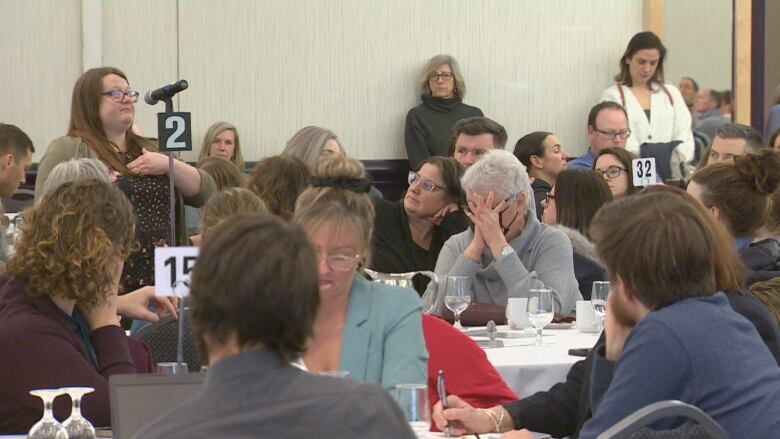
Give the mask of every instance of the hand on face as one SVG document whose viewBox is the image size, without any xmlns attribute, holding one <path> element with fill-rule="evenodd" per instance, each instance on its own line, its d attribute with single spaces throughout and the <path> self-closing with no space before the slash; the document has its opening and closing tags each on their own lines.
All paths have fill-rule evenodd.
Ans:
<svg viewBox="0 0 780 439">
<path fill-rule="evenodd" d="M 507 202 L 503 199 L 494 209 L 492 206 L 494 199 L 494 194 L 491 190 L 485 198 L 472 192 L 468 202 L 470 211 L 467 214 L 474 224 L 475 228 L 479 230 L 485 243 L 491 250 L 496 249 L 502 249 L 507 243 L 506 238 L 502 229 L 499 218 L 501 213 L 507 206 Z M 494 254 L 494 257 L 498 256 Z"/>
<path fill-rule="evenodd" d="M 165 175 L 168 171 L 168 158 L 166 155 L 156 152 L 152 152 L 142 149 L 142 154 L 137 158 L 128 164 L 127 166 L 130 171 L 139 175 Z"/>
<path fill-rule="evenodd" d="M 431 221 L 438 226 L 447 215 L 458 210 L 458 206 L 454 203 L 450 203 L 442 208 L 435 214 L 432 216 Z"/>
</svg>

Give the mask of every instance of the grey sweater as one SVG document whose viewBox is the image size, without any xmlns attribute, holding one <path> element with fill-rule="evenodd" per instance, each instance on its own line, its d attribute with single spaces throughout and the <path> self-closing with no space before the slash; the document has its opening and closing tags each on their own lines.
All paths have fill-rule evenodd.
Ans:
<svg viewBox="0 0 780 439">
<path fill-rule="evenodd" d="M 426 291 L 423 300 L 427 307 L 433 305 L 433 314 L 441 315 L 443 308 L 446 276 L 466 276 L 470 278 L 473 295 L 472 302 L 506 306 L 509 297 L 528 297 L 529 289 L 548 288 L 552 290 L 556 303 L 556 312 L 573 313 L 577 301 L 582 299 L 574 273 L 572 245 L 566 235 L 559 230 L 540 223 L 533 213 L 527 215 L 526 226 L 521 235 L 512 240 L 509 244 L 516 252 L 494 260 L 489 249 L 484 250 L 480 262 L 474 262 L 462 253 L 473 239 L 473 231 L 470 229 L 451 237 L 444 245 L 437 260 L 435 271 L 440 280 L 439 292 L 435 294 L 431 286 Z"/>
</svg>

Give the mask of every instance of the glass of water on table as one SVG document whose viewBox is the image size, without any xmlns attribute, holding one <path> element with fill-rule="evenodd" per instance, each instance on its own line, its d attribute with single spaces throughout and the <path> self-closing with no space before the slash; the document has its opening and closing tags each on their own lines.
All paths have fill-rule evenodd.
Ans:
<svg viewBox="0 0 780 439">
<path fill-rule="evenodd" d="M 552 290 L 548 289 L 530 289 L 527 308 L 528 319 L 535 328 L 537 332 L 536 337 L 536 346 L 545 346 L 542 342 L 542 332 L 544 327 L 553 321 L 554 313 L 554 303 Z"/>
<path fill-rule="evenodd" d="M 604 320 L 606 312 L 606 306 L 610 288 L 610 282 L 604 281 L 595 281 L 592 285 L 591 303 L 593 307 L 594 311 L 598 318 L 598 323 L 600 328 L 603 329 Z"/>
<path fill-rule="evenodd" d="M 462 330 L 463 328 L 460 322 L 460 315 L 467 309 L 471 302 L 471 294 L 469 286 L 469 278 L 465 276 L 449 276 L 446 278 L 445 291 L 445 304 L 448 309 L 453 312 L 455 319 L 455 328 Z"/>
</svg>

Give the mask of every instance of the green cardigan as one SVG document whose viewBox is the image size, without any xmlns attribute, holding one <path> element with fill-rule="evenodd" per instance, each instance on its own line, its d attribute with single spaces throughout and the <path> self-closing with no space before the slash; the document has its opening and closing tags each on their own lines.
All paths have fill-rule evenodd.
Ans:
<svg viewBox="0 0 780 439">
<path fill-rule="evenodd" d="M 72 159 L 87 158 L 99 159 L 98 154 L 80 138 L 76 137 L 63 136 L 52 141 L 48 147 L 38 166 L 35 188 L 35 197 L 39 197 L 45 182 L 53 168 L 58 164 Z M 184 213 L 184 205 L 199 207 L 203 206 L 210 196 L 216 192 L 216 185 L 212 177 L 207 173 L 198 169 L 201 179 L 200 191 L 196 195 L 185 197 L 176 190 L 176 205 L 175 209 L 176 227 L 176 245 L 187 245 L 188 239 Z M 156 145 L 150 144 L 151 150 L 157 150 Z"/>
</svg>

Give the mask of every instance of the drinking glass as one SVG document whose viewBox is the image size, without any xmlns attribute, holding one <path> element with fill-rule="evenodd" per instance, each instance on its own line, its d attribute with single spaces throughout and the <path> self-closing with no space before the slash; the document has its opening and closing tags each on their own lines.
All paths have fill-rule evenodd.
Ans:
<svg viewBox="0 0 780 439">
<path fill-rule="evenodd" d="M 41 398 L 43 401 L 44 409 L 42 418 L 31 428 L 28 434 L 28 439 L 68 439 L 67 432 L 63 426 L 53 415 L 53 402 L 55 398 L 65 393 L 60 389 L 40 389 L 38 390 L 31 390 L 29 393 L 34 396 Z"/>
<path fill-rule="evenodd" d="M 530 289 L 527 307 L 528 319 L 536 329 L 536 346 L 545 346 L 542 342 L 542 335 L 543 327 L 552 322 L 554 314 L 554 304 L 552 291 L 548 289 Z"/>
<path fill-rule="evenodd" d="M 430 410 L 427 385 L 423 384 L 398 384 L 395 389 L 395 399 L 415 434 L 420 437 L 429 431 L 431 424 Z"/>
<path fill-rule="evenodd" d="M 597 317 L 597 323 L 600 329 L 603 329 L 604 320 L 606 311 L 606 304 L 610 289 L 610 282 L 604 281 L 597 281 L 592 284 L 591 302 L 595 313 Z"/>
<path fill-rule="evenodd" d="M 80 410 L 81 400 L 85 394 L 94 392 L 94 388 L 90 387 L 67 387 L 61 389 L 71 397 L 73 404 L 71 414 L 69 418 L 62 423 L 65 428 L 69 439 L 95 439 L 96 435 L 94 427 L 87 419 L 83 417 Z"/>
<path fill-rule="evenodd" d="M 449 276 L 446 278 L 445 293 L 445 306 L 454 313 L 455 319 L 455 328 L 462 330 L 463 327 L 460 322 L 460 314 L 467 309 L 472 300 L 468 286 L 468 277 L 462 276 Z"/>
</svg>

